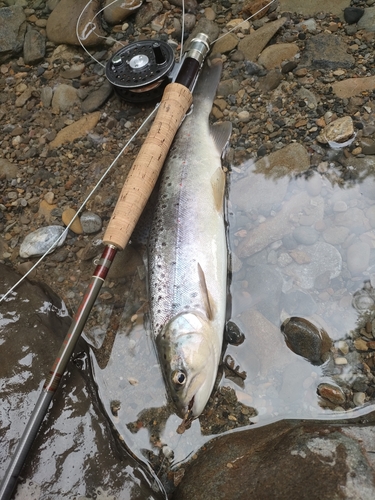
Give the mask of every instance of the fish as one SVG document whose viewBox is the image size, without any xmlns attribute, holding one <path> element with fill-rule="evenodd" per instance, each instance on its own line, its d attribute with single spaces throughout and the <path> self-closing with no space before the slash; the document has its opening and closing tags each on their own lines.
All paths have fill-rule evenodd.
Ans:
<svg viewBox="0 0 375 500">
<path fill-rule="evenodd" d="M 222 70 L 221 58 L 214 58 L 205 63 L 193 93 L 193 109 L 185 118 L 175 138 L 162 171 L 158 196 L 150 232 L 148 248 L 148 279 L 151 329 L 168 393 L 175 405 L 177 415 L 187 424 L 203 412 L 214 387 L 221 356 L 226 315 L 227 277 L 227 245 L 224 206 L 226 179 L 221 163 L 223 152 L 228 144 L 232 128 L 230 121 L 210 125 L 209 118 Z"/>
</svg>

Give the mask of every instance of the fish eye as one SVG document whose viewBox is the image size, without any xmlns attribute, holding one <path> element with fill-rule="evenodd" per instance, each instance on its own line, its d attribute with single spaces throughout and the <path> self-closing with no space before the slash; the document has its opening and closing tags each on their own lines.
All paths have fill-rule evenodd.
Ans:
<svg viewBox="0 0 375 500">
<path fill-rule="evenodd" d="M 178 387 L 179 387 L 183 386 L 186 382 L 187 376 L 186 378 L 186 374 L 183 371 L 179 370 L 177 370 L 173 372 L 172 376 L 172 380 L 174 384 Z"/>
</svg>

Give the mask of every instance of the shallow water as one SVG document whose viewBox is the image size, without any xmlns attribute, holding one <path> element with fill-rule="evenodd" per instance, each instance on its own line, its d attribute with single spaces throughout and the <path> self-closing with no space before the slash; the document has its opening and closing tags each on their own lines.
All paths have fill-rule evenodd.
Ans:
<svg viewBox="0 0 375 500">
<path fill-rule="evenodd" d="M 240 427 L 259 426 L 283 418 L 334 419 L 355 417 L 373 410 L 372 388 L 373 384 L 371 343 L 367 351 L 359 350 L 358 339 L 371 342 L 375 293 L 372 288 L 375 258 L 371 223 L 374 201 L 368 190 L 366 197 L 360 184 L 341 181 L 341 173 L 332 167 L 323 174 L 312 168 L 307 173 L 295 175 L 293 171 L 270 176 L 263 162 L 249 162 L 233 167 L 228 176 L 229 193 L 227 210 L 229 243 L 232 259 L 230 278 L 231 310 L 230 319 L 237 324 L 245 335 L 245 341 L 239 346 L 228 345 L 223 357 L 226 361 L 219 371 L 221 397 L 211 400 L 203 415 L 181 436 L 175 432 L 181 421 L 167 402 L 164 384 L 150 333 L 147 327 L 147 297 L 145 269 L 140 266 L 130 287 L 131 292 L 116 323 L 117 330 L 106 366 L 93 355 L 94 375 L 99 388 L 99 394 L 109 418 L 129 449 L 138 456 L 149 459 L 158 473 L 183 461 L 215 435 Z M 287 318 L 292 318 L 289 328 L 301 318 L 308 330 L 301 343 L 289 339 L 288 344 L 301 355 L 290 350 L 280 327 Z M 100 311 L 103 330 L 86 328 L 86 337 L 92 341 L 105 335 L 105 324 L 113 321 L 113 306 L 102 303 L 95 306 Z M 352 245 L 362 243 L 362 255 L 358 262 L 350 254 Z M 328 384 L 329 400 L 326 395 L 321 384 Z"/>
</svg>

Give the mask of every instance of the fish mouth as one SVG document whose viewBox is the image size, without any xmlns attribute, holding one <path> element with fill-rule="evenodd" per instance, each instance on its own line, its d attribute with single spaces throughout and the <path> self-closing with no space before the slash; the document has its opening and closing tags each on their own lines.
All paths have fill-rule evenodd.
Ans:
<svg viewBox="0 0 375 500">
<path fill-rule="evenodd" d="M 193 408 L 195 396 L 193 396 L 188 405 L 188 408 L 181 423 L 178 427 L 177 432 L 178 434 L 182 434 L 191 427 L 192 421 L 196 418 L 193 414 Z"/>
</svg>

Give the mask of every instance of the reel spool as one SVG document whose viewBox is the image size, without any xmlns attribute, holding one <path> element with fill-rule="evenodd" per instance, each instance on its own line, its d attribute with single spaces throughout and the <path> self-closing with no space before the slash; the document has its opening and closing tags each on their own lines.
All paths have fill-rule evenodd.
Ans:
<svg viewBox="0 0 375 500">
<path fill-rule="evenodd" d="M 174 53 L 172 48 L 166 42 L 153 40 L 146 40 L 131 43 L 114 54 L 108 62 L 106 66 L 106 77 L 113 86 L 120 98 L 126 101 L 134 103 L 140 103 L 159 99 L 162 95 L 166 86 L 171 80 L 169 76 L 173 69 L 174 65 Z"/>
</svg>

